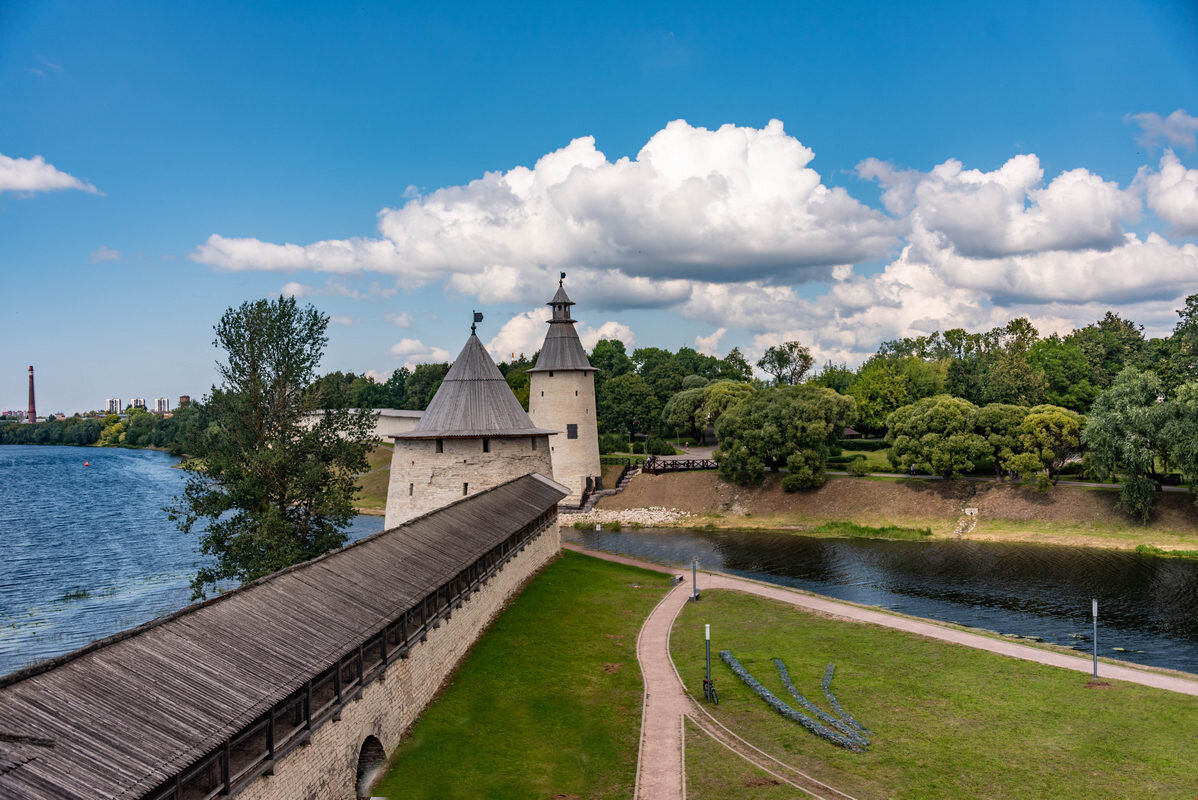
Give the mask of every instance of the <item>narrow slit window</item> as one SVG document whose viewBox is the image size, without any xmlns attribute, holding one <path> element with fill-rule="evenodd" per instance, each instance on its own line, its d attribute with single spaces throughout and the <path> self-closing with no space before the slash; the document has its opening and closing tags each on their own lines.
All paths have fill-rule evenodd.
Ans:
<svg viewBox="0 0 1198 800">
<path fill-rule="evenodd" d="M 444 453 L 443 444 L 443 439 L 438 438 L 435 442 L 435 453 Z"/>
<path fill-rule="evenodd" d="M 414 483 L 410 483 L 409 486 L 409 496 L 413 496 L 414 492 Z"/>
<path fill-rule="evenodd" d="M 532 450 L 537 450 L 537 442 L 536 437 L 530 437 L 531 447 Z"/>
<path fill-rule="evenodd" d="M 490 452 L 490 442 L 489 438 L 483 438 L 482 443 L 482 449 L 484 453 Z"/>
<path fill-rule="evenodd" d="M 579 392 L 576 388 L 575 393 L 576 398 L 579 394 Z"/>
<path fill-rule="evenodd" d="M 464 482 L 463 485 L 463 496 L 467 495 L 468 493 L 468 482 Z"/>
</svg>

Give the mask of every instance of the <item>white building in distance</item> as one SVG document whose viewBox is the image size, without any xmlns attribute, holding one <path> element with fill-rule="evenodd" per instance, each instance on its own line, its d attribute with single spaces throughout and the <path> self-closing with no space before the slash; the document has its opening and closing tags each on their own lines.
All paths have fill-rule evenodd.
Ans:
<svg viewBox="0 0 1198 800">
<path fill-rule="evenodd" d="M 105 413 L 110 414 L 117 414 L 121 413 L 122 407 L 120 398 L 108 398 L 105 402 Z"/>
<path fill-rule="evenodd" d="M 555 431 L 534 425 L 471 327 L 471 334 L 424 413 L 410 431 L 395 434 L 387 498 L 385 524 L 386 530 L 461 498 L 533 472 L 548 478 L 553 475 L 549 438 Z"/>
<path fill-rule="evenodd" d="M 129 408 L 137 408 L 146 409 L 146 402 L 144 398 L 132 398 L 129 403 Z"/>
<path fill-rule="evenodd" d="M 600 488 L 601 469 L 598 441 L 594 374 L 596 370 L 590 363 L 575 329 L 576 320 L 572 319 L 570 307 L 574 304 L 563 290 L 564 272 L 557 292 L 548 305 L 553 309 L 548 331 L 535 366 L 530 371 L 529 418 L 540 427 L 565 433 L 554 438 L 551 448 L 553 479 L 570 490 L 571 494 L 562 503 L 572 505 L 581 504 L 585 493 Z"/>
<path fill-rule="evenodd" d="M 155 413 L 165 413 L 169 412 L 169 400 L 164 397 L 160 398 L 156 398 L 154 402 L 154 409 Z"/>
</svg>

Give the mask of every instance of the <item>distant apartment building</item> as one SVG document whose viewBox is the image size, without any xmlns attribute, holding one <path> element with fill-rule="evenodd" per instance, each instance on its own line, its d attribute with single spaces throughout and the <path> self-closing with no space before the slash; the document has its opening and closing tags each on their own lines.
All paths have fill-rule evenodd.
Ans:
<svg viewBox="0 0 1198 800">
<path fill-rule="evenodd" d="M 182 408 L 187 405 L 191 402 L 190 396 L 188 394 L 179 396 L 177 407 Z"/>
<path fill-rule="evenodd" d="M 154 402 L 154 412 L 156 413 L 163 414 L 169 412 L 169 400 L 164 397 L 156 398 Z"/>
<path fill-rule="evenodd" d="M 110 398 L 105 400 L 105 414 L 119 414 L 121 411 L 121 400 L 118 398 Z"/>
<path fill-rule="evenodd" d="M 128 408 L 137 408 L 146 409 L 146 402 L 144 398 L 132 398 L 129 403 Z"/>
</svg>

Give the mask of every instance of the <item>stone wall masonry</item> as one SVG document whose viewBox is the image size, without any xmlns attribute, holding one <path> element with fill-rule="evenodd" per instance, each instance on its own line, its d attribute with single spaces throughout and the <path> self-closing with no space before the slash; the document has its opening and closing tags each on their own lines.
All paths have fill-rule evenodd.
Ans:
<svg viewBox="0 0 1198 800">
<path fill-rule="evenodd" d="M 553 518 L 535 539 L 435 630 L 429 632 L 427 641 L 413 647 L 408 658 L 394 661 L 383 676 L 364 687 L 359 698 L 343 708 L 339 721 L 329 722 L 313 732 L 310 742 L 291 752 L 277 764 L 273 775 L 259 778 L 238 794 L 239 800 L 354 800 L 356 796 L 356 773 L 360 750 L 368 735 L 377 737 L 389 755 L 394 753 L 403 736 L 444 685 L 475 642 L 506 604 L 518 594 L 526 582 L 561 551 L 557 520 Z"/>
<path fill-rule="evenodd" d="M 478 438 L 442 439 L 443 452 L 436 453 L 436 439 L 396 439 L 392 458 L 387 497 L 385 528 L 390 529 L 418 516 L 445 506 L 463 497 L 463 484 L 467 484 L 469 496 L 533 472 L 549 477 L 553 475 L 550 447 L 550 436 L 543 435 L 534 437 L 489 438 L 489 452 L 483 452 L 483 440 Z"/>
<path fill-rule="evenodd" d="M 529 416 L 538 427 L 559 431 L 551 440 L 553 479 L 570 489 L 571 495 L 562 502 L 566 505 L 579 505 L 588 478 L 598 481 L 601 471 L 597 429 L 596 404 L 593 372 L 570 370 L 562 371 L 530 373 Z M 578 425 L 578 438 L 569 439 L 567 434 L 568 423 Z"/>
</svg>

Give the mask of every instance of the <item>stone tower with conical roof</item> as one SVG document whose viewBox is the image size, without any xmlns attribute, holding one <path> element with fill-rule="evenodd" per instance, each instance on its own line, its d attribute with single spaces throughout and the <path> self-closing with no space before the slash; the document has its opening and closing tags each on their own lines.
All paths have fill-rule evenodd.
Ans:
<svg viewBox="0 0 1198 800">
<path fill-rule="evenodd" d="M 530 370 L 529 416 L 536 425 L 558 431 L 551 448 L 553 479 L 570 489 L 571 495 L 562 503 L 575 505 L 581 502 L 584 493 L 600 487 L 601 470 L 599 456 L 594 379 L 595 368 L 591 366 L 575 329 L 576 320 L 571 317 L 572 302 L 564 290 L 564 272 L 557 292 L 548 305 L 553 309 L 548 331 L 535 367 Z"/>
<path fill-rule="evenodd" d="M 471 326 L 471 334 L 416 427 L 394 436 L 394 447 L 387 498 L 385 525 L 388 529 L 461 498 L 533 472 L 552 477 L 550 437 L 556 431 L 536 426 L 522 407 Z"/>
</svg>

